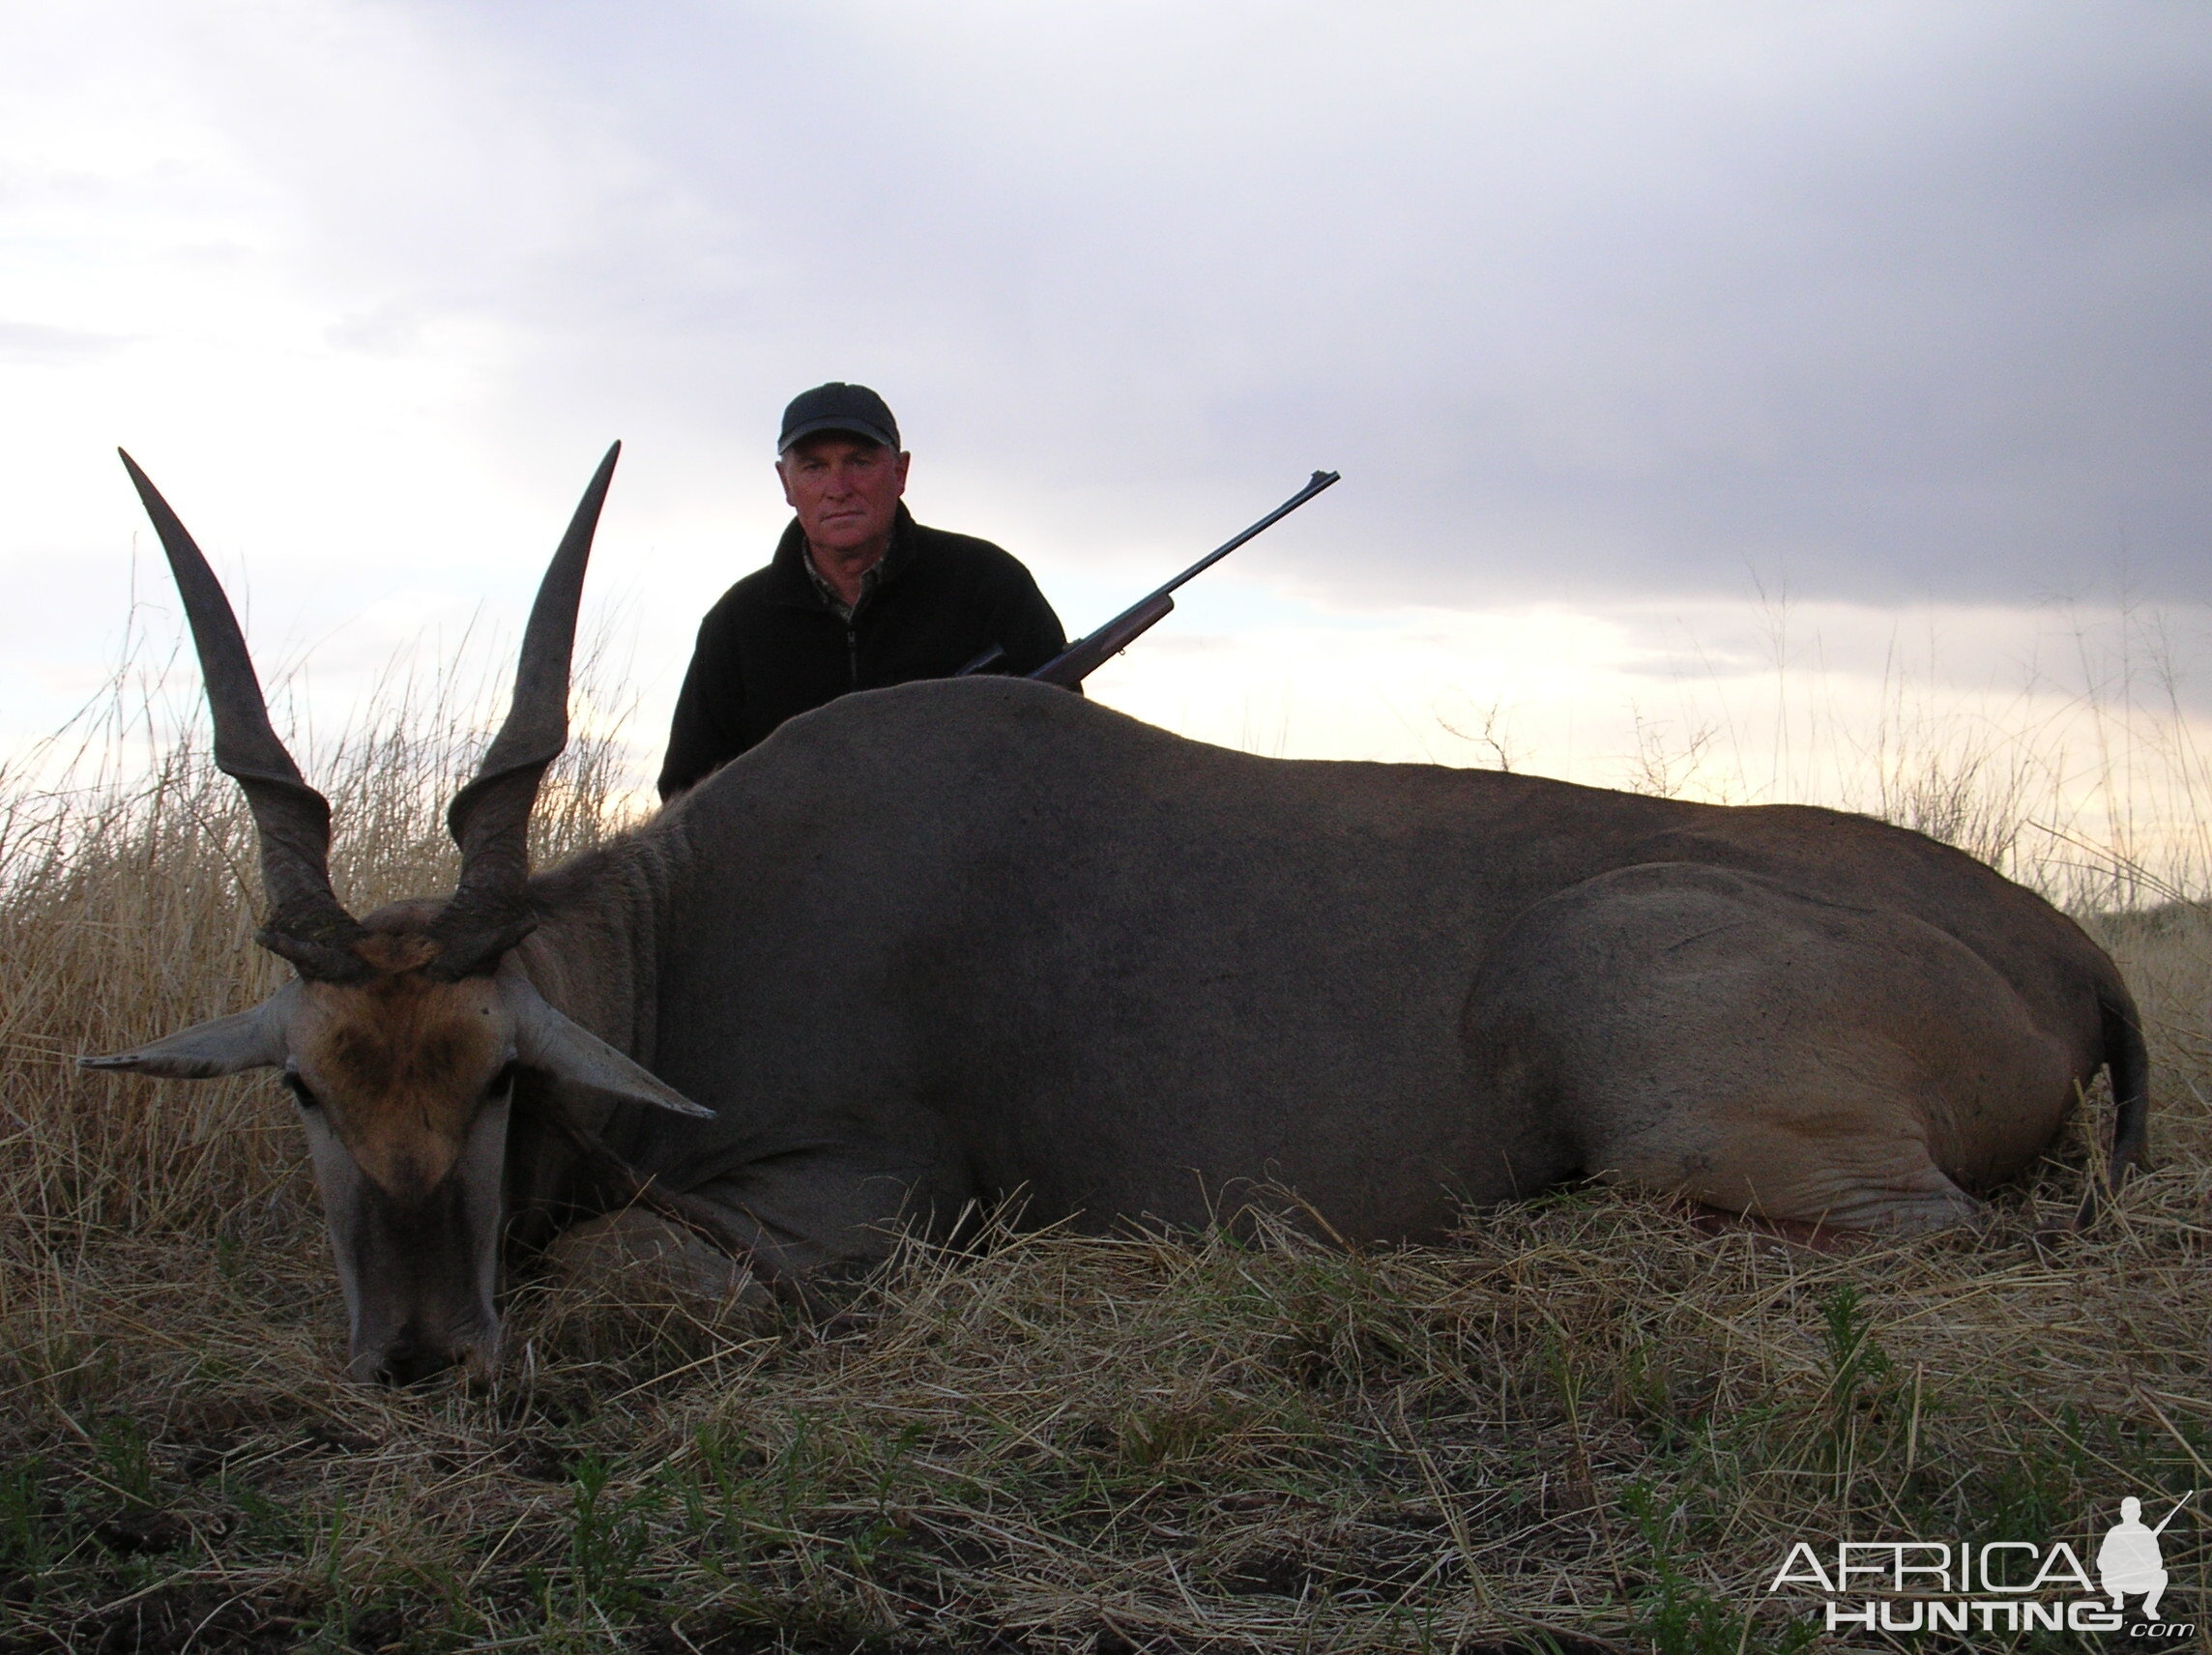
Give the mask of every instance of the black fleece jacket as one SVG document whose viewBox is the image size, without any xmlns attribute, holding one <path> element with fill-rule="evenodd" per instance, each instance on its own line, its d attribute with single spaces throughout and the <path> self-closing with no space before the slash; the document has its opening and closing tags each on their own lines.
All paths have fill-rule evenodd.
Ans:
<svg viewBox="0 0 2212 1655">
<path fill-rule="evenodd" d="M 917 525 L 902 504 L 879 573 L 847 621 L 826 599 L 805 566 L 805 539 L 795 518 L 768 566 L 740 580 L 705 616 L 678 702 L 658 788 L 664 799 L 673 797 L 759 741 L 784 721 L 852 691 L 950 675 L 996 644 L 1005 654 L 992 670 L 1024 675 L 1056 656 L 1066 645 L 1062 626 L 1024 565 L 991 542 Z"/>
</svg>

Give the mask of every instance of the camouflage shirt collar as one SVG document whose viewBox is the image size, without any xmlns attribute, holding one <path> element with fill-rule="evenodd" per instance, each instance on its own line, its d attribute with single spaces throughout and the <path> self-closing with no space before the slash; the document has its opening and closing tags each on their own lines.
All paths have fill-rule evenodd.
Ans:
<svg viewBox="0 0 2212 1655">
<path fill-rule="evenodd" d="M 881 558 L 861 574 L 859 597 L 854 604 L 847 604 L 833 585 L 823 575 L 812 557 L 810 548 L 802 549 L 801 562 L 807 575 L 826 604 L 843 620 L 850 623 L 859 602 L 864 602 L 879 583 L 886 560 Z"/>
</svg>

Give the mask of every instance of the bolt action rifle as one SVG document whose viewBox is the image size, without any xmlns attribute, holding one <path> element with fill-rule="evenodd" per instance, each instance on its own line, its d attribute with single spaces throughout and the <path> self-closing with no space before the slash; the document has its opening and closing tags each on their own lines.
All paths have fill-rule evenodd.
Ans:
<svg viewBox="0 0 2212 1655">
<path fill-rule="evenodd" d="M 1031 679 L 1072 689 L 1174 609 L 1172 593 L 1338 480 L 1339 473 L 1316 471 L 1307 485 L 1285 503 L 1185 569 L 1152 593 L 1028 675 Z M 965 676 L 989 670 L 1004 653 L 995 645 L 954 676 Z"/>
</svg>

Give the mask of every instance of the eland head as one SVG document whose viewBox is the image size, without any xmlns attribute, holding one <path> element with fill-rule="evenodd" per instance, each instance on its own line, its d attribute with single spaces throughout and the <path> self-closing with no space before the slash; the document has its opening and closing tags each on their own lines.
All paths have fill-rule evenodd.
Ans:
<svg viewBox="0 0 2212 1655">
<path fill-rule="evenodd" d="M 244 789 L 256 826 L 269 916 L 256 941 L 293 966 L 297 976 L 261 1004 L 118 1055 L 80 1059 L 85 1067 L 199 1080 L 263 1067 L 279 1070 L 304 1121 L 350 1317 L 350 1371 L 359 1379 L 406 1384 L 457 1366 L 482 1371 L 496 1358 L 501 1321 L 496 1303 L 509 1133 L 518 1076 L 536 1075 L 615 1098 L 697 1116 L 709 1114 L 547 1002 L 513 952 L 537 924 L 528 890 L 528 824 L 543 772 L 566 746 L 568 691 L 576 618 L 594 533 L 620 450 L 617 443 L 598 467 L 551 562 L 527 624 L 510 711 L 472 781 L 452 799 L 448 818 L 462 868 L 451 898 L 395 904 L 357 920 L 335 895 L 329 870 L 331 812 L 275 734 L 242 632 L 220 585 L 183 525 L 128 453 L 122 456 L 162 543 L 186 607 L 211 705 L 217 765 Z"/>
</svg>

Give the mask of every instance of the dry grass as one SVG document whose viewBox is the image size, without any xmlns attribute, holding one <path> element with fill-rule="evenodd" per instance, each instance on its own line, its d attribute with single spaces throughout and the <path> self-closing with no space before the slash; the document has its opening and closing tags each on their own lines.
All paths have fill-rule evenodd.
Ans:
<svg viewBox="0 0 2212 1655">
<path fill-rule="evenodd" d="M 2093 1537 L 2121 1496 L 2212 1488 L 2212 1388 L 2205 1383 L 2212 1148 L 2212 921 L 2185 905 L 2108 922 L 2150 1016 L 2161 1078 L 2158 1170 L 2088 1236 L 2038 1245 L 2080 1189 L 2081 1144 L 2004 1203 L 1992 1230 L 1823 1257 L 1702 1229 L 1664 1205 L 1584 1189 L 1475 1219 L 1451 1247 L 1348 1256 L 1292 1237 L 1009 1237 L 980 1260 L 912 1252 L 832 1328 L 701 1304 L 644 1281 L 622 1293 L 525 1281 L 514 1294 L 509 1371 L 489 1389 L 371 1395 L 339 1379 L 342 1329 L 303 1143 L 266 1078 L 189 1087 L 80 1075 L 65 1061 L 242 1005 L 275 983 L 275 966 L 251 946 L 251 850 L 234 793 L 188 744 L 132 786 L 11 796 L 0 815 L 0 1650 L 1268 1650 L 1635 1649 L 1703 1655 L 1797 1647 L 1791 1621 L 1760 1592 L 1796 1539 Z M 463 719 L 404 707 L 321 762 L 341 819 L 340 890 L 359 907 L 451 878 L 434 807 L 475 752 Z M 546 828 L 549 851 L 588 843 L 615 813 L 602 751 L 570 760 Z M 2187 1520 L 2168 1533 L 2173 1618 L 2200 1621 L 2205 1546 Z M 2038 1647 L 1994 1633 L 1965 1648 Z"/>
</svg>

